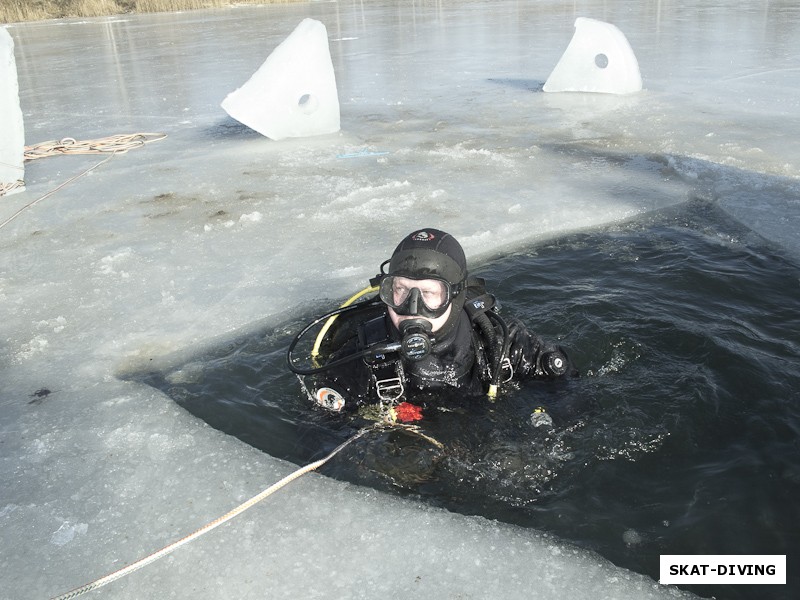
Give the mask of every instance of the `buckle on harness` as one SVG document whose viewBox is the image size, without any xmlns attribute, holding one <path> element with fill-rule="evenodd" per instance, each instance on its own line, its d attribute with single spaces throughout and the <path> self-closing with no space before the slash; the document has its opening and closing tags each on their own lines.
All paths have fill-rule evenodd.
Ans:
<svg viewBox="0 0 800 600">
<path fill-rule="evenodd" d="M 512 380 L 514 375 L 514 371 L 513 366 L 509 358 L 505 357 L 502 361 L 500 365 L 500 370 L 503 371 L 508 370 L 508 375 L 506 379 L 504 379 L 502 383 L 506 383 Z"/>
<path fill-rule="evenodd" d="M 399 377 L 393 377 L 380 380 L 375 380 L 377 394 L 380 400 L 387 402 L 394 402 L 400 399 L 404 393 L 404 387 L 402 379 Z"/>
</svg>

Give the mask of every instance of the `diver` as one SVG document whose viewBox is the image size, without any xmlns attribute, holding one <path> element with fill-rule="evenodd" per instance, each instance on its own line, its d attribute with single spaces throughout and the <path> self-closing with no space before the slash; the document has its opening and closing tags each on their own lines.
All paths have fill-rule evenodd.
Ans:
<svg viewBox="0 0 800 600">
<path fill-rule="evenodd" d="M 578 374 L 563 348 L 546 342 L 527 330 L 519 320 L 505 321 L 500 315 L 497 300 L 486 291 L 485 280 L 468 275 L 465 253 L 459 243 L 451 234 L 428 227 L 415 231 L 404 238 L 367 288 L 339 308 L 313 321 L 298 334 L 289 347 L 288 362 L 311 400 L 332 413 L 363 413 L 366 407 L 377 407 L 393 421 L 408 422 L 422 420 L 426 408 L 439 396 L 454 391 L 460 398 L 480 396 L 495 398 L 502 384 L 515 380 L 568 378 Z M 298 359 L 294 354 L 300 341 L 319 328 L 309 360 Z"/>
</svg>

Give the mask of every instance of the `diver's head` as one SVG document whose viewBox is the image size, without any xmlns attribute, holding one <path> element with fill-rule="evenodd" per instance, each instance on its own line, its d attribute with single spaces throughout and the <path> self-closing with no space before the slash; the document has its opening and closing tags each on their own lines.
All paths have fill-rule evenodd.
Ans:
<svg viewBox="0 0 800 600">
<path fill-rule="evenodd" d="M 429 321 L 433 333 L 445 334 L 454 324 L 464 304 L 464 291 L 467 274 L 465 253 L 458 241 L 449 234 L 436 229 L 416 230 L 404 238 L 397 247 L 388 263 L 388 271 L 381 281 L 380 297 L 388 307 L 388 312 L 393 323 L 399 330 L 401 322 L 415 319 Z"/>
</svg>

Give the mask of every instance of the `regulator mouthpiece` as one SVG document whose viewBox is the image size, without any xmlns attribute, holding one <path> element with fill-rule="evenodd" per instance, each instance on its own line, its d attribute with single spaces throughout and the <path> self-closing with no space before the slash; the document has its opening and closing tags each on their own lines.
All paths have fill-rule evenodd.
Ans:
<svg viewBox="0 0 800 600">
<path fill-rule="evenodd" d="M 418 361 L 424 358 L 430 353 L 432 344 L 430 336 L 432 329 L 431 323 L 425 319 L 408 319 L 401 322 L 399 327 L 402 338 L 401 343 L 401 353 L 404 358 L 411 361 Z"/>
</svg>

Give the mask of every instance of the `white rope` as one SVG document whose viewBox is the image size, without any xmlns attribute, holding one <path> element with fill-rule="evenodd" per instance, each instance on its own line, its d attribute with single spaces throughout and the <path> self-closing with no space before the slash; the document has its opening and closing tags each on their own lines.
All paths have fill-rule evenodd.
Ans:
<svg viewBox="0 0 800 600">
<path fill-rule="evenodd" d="M 69 154 L 110 154 L 110 156 L 76 176 L 71 178 L 35 200 L 25 205 L 0 224 L 0 229 L 13 220 L 24 211 L 58 191 L 66 185 L 87 174 L 107 161 L 116 154 L 124 154 L 129 150 L 141 147 L 146 144 L 166 138 L 166 134 L 160 133 L 136 133 L 134 134 L 120 134 L 98 139 L 78 141 L 73 138 L 63 138 L 62 140 L 45 142 L 25 147 L 24 160 L 33 160 L 50 156 Z M 0 183 L 0 198 L 14 189 L 24 186 L 24 181 L 20 180 L 12 183 Z"/>
<path fill-rule="evenodd" d="M 108 584 L 129 574 L 163 557 L 240 514 L 267 497 L 306 473 L 313 471 L 326 463 L 348 445 L 374 428 L 365 428 L 353 435 L 324 458 L 309 464 L 295 471 L 226 514 L 179 540 L 125 567 L 69 592 L 51 599 L 54 600 L 68 600 Z"/>
<path fill-rule="evenodd" d="M 21 188 L 25 185 L 23 180 L 18 180 L 8 183 L 4 183 L 0 182 L 0 198 L 16 189 Z"/>
<path fill-rule="evenodd" d="M 73 181 L 87 174 L 106 162 L 115 156 L 112 154 L 98 163 L 66 181 L 47 193 L 23 206 L 13 214 L 0 224 L 0 229 L 12 221 L 24 211 L 52 195 Z"/>
<path fill-rule="evenodd" d="M 134 134 L 118 134 L 103 138 L 78 141 L 69 137 L 58 140 L 48 141 L 25 147 L 24 160 L 30 160 L 64 154 L 88 154 L 111 153 L 124 153 L 129 150 L 141 147 L 148 143 L 161 140 L 167 137 L 164 133 L 136 133 Z"/>
</svg>

